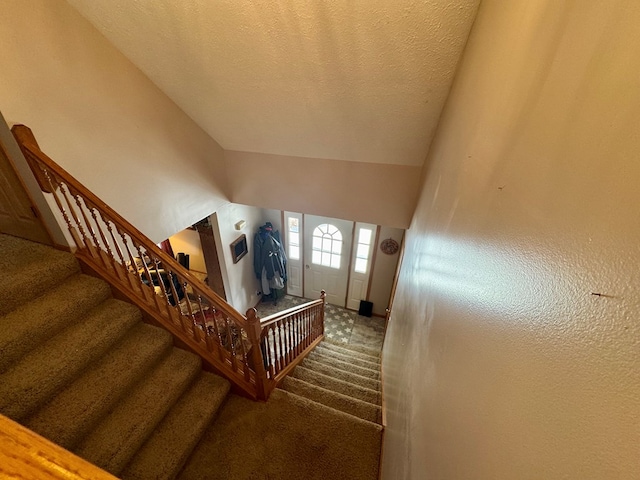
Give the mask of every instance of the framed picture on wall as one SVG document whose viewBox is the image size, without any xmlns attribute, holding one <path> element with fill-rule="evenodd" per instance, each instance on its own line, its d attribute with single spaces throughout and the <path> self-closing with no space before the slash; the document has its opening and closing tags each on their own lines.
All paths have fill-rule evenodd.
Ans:
<svg viewBox="0 0 640 480">
<path fill-rule="evenodd" d="M 247 235 L 243 234 L 230 244 L 234 264 L 236 263 L 243 257 L 248 253 L 248 248 L 246 236 Z"/>
</svg>

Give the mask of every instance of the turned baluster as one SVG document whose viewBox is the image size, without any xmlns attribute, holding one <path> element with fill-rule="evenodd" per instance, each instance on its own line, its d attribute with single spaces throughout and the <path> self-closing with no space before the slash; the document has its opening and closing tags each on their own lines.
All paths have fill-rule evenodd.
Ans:
<svg viewBox="0 0 640 480">
<path fill-rule="evenodd" d="M 293 334 L 293 317 L 289 316 L 287 320 L 287 334 L 289 343 L 288 350 L 288 355 L 289 363 L 291 363 L 295 357 L 294 355 L 295 351 L 294 352 L 295 346 Z"/>
<path fill-rule="evenodd" d="M 264 336 L 263 341 L 264 346 L 263 353 L 266 357 L 270 376 L 272 379 L 274 376 L 274 366 L 275 358 L 274 360 L 273 346 L 272 341 L 270 335 L 273 335 L 272 329 L 268 326 L 263 333 Z"/>
<path fill-rule="evenodd" d="M 177 275 L 170 271 L 165 268 L 165 274 L 167 278 L 169 285 L 169 293 L 173 299 L 173 304 L 172 315 L 178 314 L 178 321 L 183 332 L 188 332 L 189 325 L 185 326 L 184 317 L 181 310 L 179 296 L 174 282 L 179 281 Z M 158 265 L 159 261 L 155 264 Z M 176 280 L 174 280 L 174 275 L 175 277 Z"/>
<path fill-rule="evenodd" d="M 132 274 L 137 279 L 136 283 L 138 287 L 140 293 L 144 300 L 148 300 L 146 293 L 149 290 L 145 290 L 145 289 L 136 264 L 135 259 L 128 242 L 125 236 L 124 232 L 120 232 L 121 237 L 124 245 L 129 257 L 130 266 L 133 272 L 129 276 L 132 283 L 133 281 Z"/>
<path fill-rule="evenodd" d="M 285 350 L 285 356 L 286 362 L 288 365 L 291 361 L 291 352 L 292 344 L 291 346 L 290 325 L 290 318 L 284 318 L 283 321 L 284 338 Z"/>
<path fill-rule="evenodd" d="M 81 245 L 77 245 L 79 249 L 84 249 L 88 247 L 89 239 L 82 224 L 79 217 L 76 212 L 72 202 L 69 197 L 72 197 L 68 187 L 66 184 L 61 182 L 59 185 L 64 199 L 68 207 L 68 209 L 77 227 L 80 232 Z"/>
<path fill-rule="evenodd" d="M 255 372 L 256 392 L 258 399 L 266 400 L 268 396 L 267 380 L 263 357 L 260 347 L 261 328 L 259 319 L 255 308 L 251 308 L 247 310 L 246 315 L 248 325 L 247 334 L 249 341 L 252 346 L 252 351 L 253 367 Z"/>
<path fill-rule="evenodd" d="M 292 354 L 294 358 L 299 354 L 299 350 L 298 333 L 299 330 L 298 325 L 298 315 L 297 313 L 291 316 L 291 329 L 292 333 L 293 345 L 292 346 L 293 350 Z"/>
<path fill-rule="evenodd" d="M 224 320 L 226 332 L 227 343 L 228 347 L 227 349 L 231 354 L 231 363 L 233 371 L 237 371 L 237 362 L 234 341 L 233 343 L 233 338 L 231 332 L 231 327 L 228 316 L 225 313 Z"/>
<path fill-rule="evenodd" d="M 151 272 L 149 268 L 139 245 L 134 244 L 135 247 L 138 254 L 138 258 L 140 258 L 143 270 L 145 275 L 148 282 L 149 291 L 157 308 L 159 313 L 161 309 L 161 303 L 159 299 L 160 295 L 156 294 L 154 286 L 153 279 Z"/>
<path fill-rule="evenodd" d="M 117 238 L 112 229 L 110 231 L 114 244 L 117 253 L 120 259 L 119 266 L 118 270 L 122 273 L 120 274 L 125 276 L 127 282 L 132 291 L 134 290 L 134 285 L 132 276 L 128 270 L 126 264 L 126 258 L 123 252 L 119 242 Z M 120 234 L 116 224 L 112 221 L 111 221 L 117 233 Z"/>
<path fill-rule="evenodd" d="M 219 356 L 220 360 L 224 360 L 224 350 L 222 336 L 219 330 L 218 321 L 217 317 L 218 311 L 215 307 L 212 307 L 213 323 L 213 330 L 216 337 L 216 342 Z"/>
<path fill-rule="evenodd" d="M 199 329 L 197 325 L 195 316 L 192 309 L 191 302 L 187 294 L 188 283 L 184 280 L 182 287 L 183 287 L 184 299 L 186 304 L 189 317 L 191 320 L 191 325 L 193 337 L 196 342 L 200 344 L 200 339 L 198 331 Z"/>
<path fill-rule="evenodd" d="M 42 168 L 41 170 L 46 180 L 49 185 L 49 189 L 53 196 L 56 204 L 63 217 L 64 220 L 67 226 L 67 228 L 73 239 L 76 245 L 80 248 L 82 244 L 82 242 L 75 228 L 72 224 L 67 212 L 62 203 L 57 192 L 57 187 L 59 186 L 59 182 L 53 179 L 47 168 Z"/>
<path fill-rule="evenodd" d="M 169 293 L 163 280 L 161 276 L 160 270 L 160 262 L 157 258 L 153 258 L 152 261 L 155 268 L 156 278 L 165 301 L 163 302 L 168 316 L 169 320 L 173 322 L 172 314 L 172 310 L 170 302 Z M 152 281 L 152 286 L 153 284 L 153 278 Z"/>
<path fill-rule="evenodd" d="M 287 353 L 286 346 L 286 333 L 282 333 L 284 329 L 285 331 L 285 327 L 282 319 L 277 321 L 278 330 L 278 334 L 280 347 L 280 356 L 283 367 L 288 363 L 286 357 Z"/>
<path fill-rule="evenodd" d="M 249 365 L 250 365 L 246 350 L 245 345 L 242 334 L 242 330 L 240 329 L 238 334 L 239 338 L 240 348 L 243 361 L 243 371 L 245 380 L 250 381 L 250 370 Z"/>
<path fill-rule="evenodd" d="M 91 251 L 91 255 L 96 258 L 97 254 L 96 249 L 99 244 L 96 236 L 95 231 L 87 215 L 87 210 L 89 209 L 84 202 L 84 200 L 78 193 L 74 197 L 79 210 L 81 213 L 87 230 L 89 231 L 92 241 L 87 244 L 87 245 Z M 104 259 L 103 262 L 104 265 Z"/>
<path fill-rule="evenodd" d="M 101 239 L 104 245 L 105 251 L 98 247 L 98 255 L 102 256 L 106 253 L 111 261 L 113 261 L 113 254 L 112 252 L 106 236 L 105 237 L 104 228 L 101 226 L 105 223 L 102 217 L 102 213 L 94 205 L 90 210 Z M 109 267 L 105 259 L 103 262 L 108 271 Z"/>
<path fill-rule="evenodd" d="M 304 322 L 304 313 L 299 312 L 296 316 L 296 327 L 297 339 L 296 343 L 297 343 L 298 354 L 300 354 L 304 349 L 303 343 L 304 339 L 302 333 Z"/>
<path fill-rule="evenodd" d="M 114 249 L 117 255 L 117 259 L 115 256 L 112 257 L 114 269 L 118 278 L 124 280 L 122 277 L 123 274 L 127 276 L 126 272 L 123 267 L 125 262 L 122 253 L 119 243 L 114 235 L 113 228 L 116 224 L 110 218 L 106 218 L 105 222 L 110 236 L 113 242 Z M 116 228 L 117 231 L 117 225 Z"/>
<path fill-rule="evenodd" d="M 297 320 L 299 318 L 297 313 L 292 316 L 291 321 L 291 327 L 293 343 L 292 348 L 293 346 L 293 353 L 295 359 L 299 353 L 298 330 Z"/>
<path fill-rule="evenodd" d="M 272 324 L 273 326 L 273 330 L 275 349 L 277 351 L 276 355 L 277 355 L 276 359 L 278 364 L 279 370 L 283 370 L 281 369 L 284 368 L 282 343 L 280 336 L 280 331 L 278 321 L 277 321 Z"/>
<path fill-rule="evenodd" d="M 204 310 L 201 293 L 197 293 L 196 297 L 198 302 L 199 314 L 200 318 L 201 318 L 203 330 L 206 331 L 207 326 L 206 325 L 206 316 Z M 194 289 L 194 294 L 196 293 Z"/>
<path fill-rule="evenodd" d="M 319 336 L 324 334 L 324 318 L 326 303 L 326 292 L 325 290 L 321 290 L 322 307 L 320 311 L 320 331 L 318 335 L 319 338 Z"/>
</svg>

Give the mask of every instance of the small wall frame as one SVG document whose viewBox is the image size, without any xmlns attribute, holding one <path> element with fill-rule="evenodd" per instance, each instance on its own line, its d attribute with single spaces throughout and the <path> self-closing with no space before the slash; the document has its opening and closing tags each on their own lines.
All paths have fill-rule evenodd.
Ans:
<svg viewBox="0 0 640 480">
<path fill-rule="evenodd" d="M 234 241 L 230 245 L 231 251 L 234 264 L 236 263 L 243 257 L 248 253 L 248 246 L 246 236 L 244 233 Z"/>
</svg>

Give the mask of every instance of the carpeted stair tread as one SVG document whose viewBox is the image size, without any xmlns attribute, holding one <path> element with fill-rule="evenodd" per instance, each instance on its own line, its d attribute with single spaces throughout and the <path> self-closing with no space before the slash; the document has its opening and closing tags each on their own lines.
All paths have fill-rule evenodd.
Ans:
<svg viewBox="0 0 640 480">
<path fill-rule="evenodd" d="M 352 357 L 347 354 L 339 353 L 335 351 L 322 348 L 322 343 L 313 350 L 312 354 L 317 355 L 321 355 L 325 357 L 335 358 L 336 359 L 376 371 L 380 371 L 380 365 L 377 363 Z"/>
<path fill-rule="evenodd" d="M 362 367 L 346 361 L 335 358 L 335 356 L 328 356 L 314 352 L 313 352 L 307 356 L 307 359 L 312 360 L 329 365 L 342 370 L 349 371 L 358 375 L 376 380 L 380 380 L 380 374 L 378 369 L 373 369 Z"/>
<path fill-rule="evenodd" d="M 22 304 L 39 296 L 48 289 L 62 282 L 68 277 L 79 272 L 79 266 L 74 256 L 67 252 L 59 251 L 47 246 L 8 235 L 0 234 L 0 270 L 3 274 L 0 278 L 0 289 L 2 296 L 0 303 L 0 315 L 5 314 Z"/>
<path fill-rule="evenodd" d="M 182 480 L 275 479 L 295 479 L 316 480 L 333 479 L 370 480 L 378 478 L 378 469 L 382 431 L 382 427 L 277 388 L 272 394 L 268 402 L 255 402 L 231 394 L 220 410 L 217 420 L 206 432 L 178 478 Z"/>
<path fill-rule="evenodd" d="M 378 391 L 380 390 L 380 381 L 366 377 L 347 371 L 335 367 L 330 365 L 306 358 L 301 364 L 304 367 L 319 373 L 347 382 L 351 384 Z"/>
<path fill-rule="evenodd" d="M 320 344 L 319 348 L 323 350 L 328 350 L 343 354 L 353 358 L 357 358 L 368 361 L 372 363 L 379 364 L 380 362 L 380 357 L 372 355 L 348 348 L 348 347 L 339 345 L 325 341 Z"/>
<path fill-rule="evenodd" d="M 19 420 L 50 398 L 80 374 L 90 363 L 99 358 L 133 326 L 141 317 L 140 311 L 130 304 L 113 299 L 109 299 L 90 311 L 84 320 L 71 326 L 28 354 L 0 377 L 0 411 L 8 417 Z"/>
<path fill-rule="evenodd" d="M 173 339 L 170 334 L 161 328 L 139 323 L 105 356 L 90 367 L 74 382 L 55 397 L 25 422 L 27 427 L 67 449 L 72 449 L 120 399 L 126 393 L 157 364 L 168 355 L 172 347 Z"/>
<path fill-rule="evenodd" d="M 182 467 L 225 399 L 230 389 L 230 385 L 228 381 L 214 374 L 203 372 L 194 383 L 192 387 L 182 396 L 121 474 L 121 478 L 126 480 L 145 479 L 173 479 Z"/>
<path fill-rule="evenodd" d="M 381 423 L 381 407 L 358 399 L 317 386 L 294 377 L 288 376 L 282 383 L 279 388 L 322 404 L 326 406 L 355 416 L 359 418 L 379 424 Z"/>
<path fill-rule="evenodd" d="M 311 370 L 300 365 L 293 370 L 292 376 L 300 379 L 320 387 L 359 399 L 376 405 L 380 405 L 380 394 L 378 391 L 356 385 L 351 384 L 342 380 Z"/>
<path fill-rule="evenodd" d="M 159 364 L 139 386 L 114 407 L 113 411 L 73 450 L 78 455 L 117 476 L 151 434 L 153 430 L 192 382 L 201 369 L 201 362 L 200 358 L 186 351 L 174 348 L 168 357 Z"/>
<path fill-rule="evenodd" d="M 339 342 L 332 341 L 328 339 L 324 339 L 324 343 L 334 345 L 353 352 L 362 353 L 375 358 L 375 359 L 379 359 L 381 355 L 380 349 L 378 348 L 369 347 L 365 345 L 349 343 Z"/>
<path fill-rule="evenodd" d="M 77 274 L 69 278 L 60 285 L 36 299 L 13 310 L 4 316 L 0 317 L 0 372 L 7 370 L 11 364 L 15 362 L 41 343 L 54 336 L 64 328 L 71 324 L 91 309 L 107 299 L 111 294 L 109 286 L 101 280 L 81 274 Z"/>
</svg>

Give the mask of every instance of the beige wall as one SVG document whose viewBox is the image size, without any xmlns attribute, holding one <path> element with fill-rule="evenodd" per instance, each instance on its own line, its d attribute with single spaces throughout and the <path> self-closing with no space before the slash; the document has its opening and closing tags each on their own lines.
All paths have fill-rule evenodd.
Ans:
<svg viewBox="0 0 640 480">
<path fill-rule="evenodd" d="M 418 209 L 407 238 L 407 248 L 384 353 L 385 385 L 388 419 L 383 469 L 385 479 L 640 479 L 640 186 L 640 54 L 640 3 L 634 0 L 599 2 L 558 2 L 554 0 L 484 0 L 432 150 Z"/>
<path fill-rule="evenodd" d="M 43 150 L 121 214 L 155 241 L 160 241 L 209 214 L 228 200 L 221 186 L 227 184 L 222 149 L 66 2 L 55 0 L 9 0 L 3 2 L 0 20 L 0 62 L 2 69 L 0 80 L 0 109 L 9 123 L 24 123 L 32 128 Z"/>
<path fill-rule="evenodd" d="M 241 174 L 230 174 L 230 188 L 233 202 L 270 208 L 390 226 L 400 228 L 407 228 L 414 210 L 419 184 L 420 167 L 363 163 L 334 160 L 305 158 L 232 151 L 224 151 L 228 171 Z"/>
<path fill-rule="evenodd" d="M 255 306 L 261 299 L 256 293 L 262 290 L 260 282 L 255 275 L 253 267 L 254 249 L 254 237 L 260 226 L 267 222 L 271 222 L 276 230 L 281 230 L 281 212 L 276 210 L 263 209 L 245 205 L 231 203 L 222 207 L 211 217 L 222 273 L 225 290 L 228 302 L 243 314 L 250 308 Z M 243 234 L 247 235 L 248 253 L 234 265 L 231 251 L 230 244 Z M 235 224 L 243 219 L 246 223 L 243 229 L 239 231 L 235 229 Z"/>
<path fill-rule="evenodd" d="M 404 230 L 382 226 L 380 229 L 380 235 L 377 243 L 374 247 L 376 254 L 375 262 L 373 266 L 368 300 L 373 302 L 373 314 L 386 315 L 386 310 L 389 305 L 390 296 L 394 278 L 396 272 L 400 251 L 392 255 L 384 254 L 380 249 L 380 244 L 383 240 L 392 238 L 401 246 L 403 239 Z"/>
</svg>

